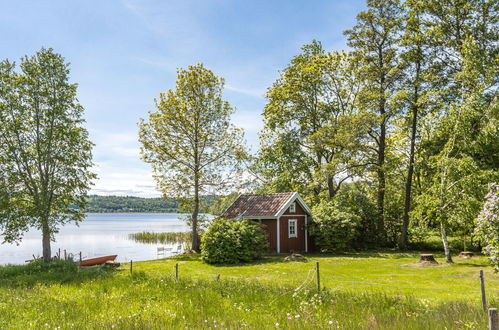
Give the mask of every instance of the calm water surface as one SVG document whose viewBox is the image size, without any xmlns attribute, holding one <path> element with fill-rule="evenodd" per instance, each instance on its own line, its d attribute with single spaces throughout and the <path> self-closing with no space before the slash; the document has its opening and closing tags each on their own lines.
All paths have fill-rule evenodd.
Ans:
<svg viewBox="0 0 499 330">
<path fill-rule="evenodd" d="M 84 258 L 117 254 L 117 261 L 142 260 L 148 260 L 157 258 L 157 247 L 169 245 L 165 244 L 150 244 L 138 243 L 128 238 L 128 234 L 146 231 L 153 232 L 183 232 L 188 231 L 188 227 L 179 218 L 182 214 L 144 213 L 118 213 L 114 214 L 106 213 L 88 213 L 87 218 L 77 226 L 73 224 L 64 225 L 56 236 L 56 242 L 52 242 L 52 254 L 56 253 L 59 248 L 75 255 L 81 251 Z M 10 244 L 0 244 L 0 264 L 23 264 L 25 260 L 32 259 L 32 255 L 42 256 L 42 244 L 40 230 L 30 230 L 24 237 L 20 245 Z M 166 257 L 172 253 L 165 253 Z"/>
</svg>

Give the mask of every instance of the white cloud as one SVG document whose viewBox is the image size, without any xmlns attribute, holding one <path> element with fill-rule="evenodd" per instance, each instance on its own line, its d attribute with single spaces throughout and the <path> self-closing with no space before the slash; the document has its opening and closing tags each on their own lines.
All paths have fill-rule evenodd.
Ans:
<svg viewBox="0 0 499 330">
<path fill-rule="evenodd" d="M 228 84 L 224 87 L 228 90 L 239 93 L 243 94 L 260 98 L 264 98 L 265 91 L 263 90 L 251 89 L 243 88 L 239 88 Z"/>
</svg>

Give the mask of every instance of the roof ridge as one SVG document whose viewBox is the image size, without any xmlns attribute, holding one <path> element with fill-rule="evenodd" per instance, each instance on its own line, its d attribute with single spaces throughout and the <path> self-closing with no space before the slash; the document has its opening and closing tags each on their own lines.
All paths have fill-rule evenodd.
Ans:
<svg viewBox="0 0 499 330">
<path fill-rule="evenodd" d="M 297 193 L 294 191 L 289 191 L 291 192 L 287 192 L 269 193 L 245 193 L 240 195 L 249 196 L 255 196 L 272 195 L 288 194 L 292 194 Z"/>
</svg>

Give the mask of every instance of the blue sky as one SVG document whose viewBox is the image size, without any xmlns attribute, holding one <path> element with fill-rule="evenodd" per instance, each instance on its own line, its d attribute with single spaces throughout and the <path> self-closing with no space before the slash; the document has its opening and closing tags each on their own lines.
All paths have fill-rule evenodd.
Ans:
<svg viewBox="0 0 499 330">
<path fill-rule="evenodd" d="M 99 177 L 91 193 L 121 195 L 158 196 L 149 166 L 140 160 L 137 138 L 137 121 L 154 107 L 154 98 L 175 85 L 176 68 L 201 62 L 226 80 L 225 97 L 236 109 L 232 122 L 245 129 L 247 141 L 253 151 L 258 149 L 258 132 L 262 126 L 261 112 L 266 102 L 263 95 L 292 57 L 300 52 L 300 47 L 314 39 L 320 40 L 327 50 L 346 49 L 346 40 L 342 32 L 354 24 L 356 14 L 365 8 L 364 0 L 264 1 L 158 1 L 152 0 L 94 1 L 90 0 L 72 1 L 61 0 L 43 1 L 0 1 L 0 59 L 18 60 L 21 56 L 33 53 L 43 47 L 51 47 L 71 63 L 71 81 L 79 84 L 79 99 L 86 110 L 87 127 L 95 145 L 94 154 L 95 170 Z"/>
</svg>

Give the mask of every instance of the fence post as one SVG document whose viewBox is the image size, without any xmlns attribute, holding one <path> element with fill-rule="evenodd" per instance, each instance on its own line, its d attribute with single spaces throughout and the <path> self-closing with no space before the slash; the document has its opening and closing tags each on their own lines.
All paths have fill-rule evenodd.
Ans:
<svg viewBox="0 0 499 330">
<path fill-rule="evenodd" d="M 178 280 L 178 263 L 176 263 L 175 266 L 175 276 L 177 282 Z"/>
<path fill-rule="evenodd" d="M 133 269 L 133 260 L 130 260 L 130 272 L 132 275 Z"/>
<path fill-rule="evenodd" d="M 317 289 L 320 293 L 321 288 L 320 283 L 320 273 L 319 262 L 316 262 L 316 266 L 317 280 Z"/>
<path fill-rule="evenodd" d="M 499 330 L 499 321 L 498 310 L 495 308 L 491 308 L 488 310 L 489 322 L 489 330 Z"/>
<path fill-rule="evenodd" d="M 64 251 L 64 260 L 67 260 L 67 252 L 65 248 Z"/>
<path fill-rule="evenodd" d="M 481 290 L 482 306 L 485 312 L 486 311 L 487 311 L 486 297 L 485 292 L 484 275 L 483 270 L 480 270 L 479 274 L 481 285 Z"/>
<path fill-rule="evenodd" d="M 81 264 L 82 258 L 82 253 L 80 250 L 79 255 L 79 260 Z"/>
<path fill-rule="evenodd" d="M 217 274 L 216 279 L 218 282 L 220 279 L 220 274 Z"/>
</svg>

